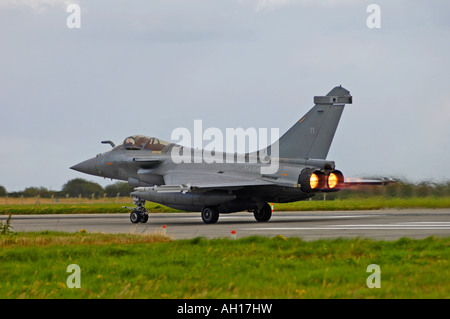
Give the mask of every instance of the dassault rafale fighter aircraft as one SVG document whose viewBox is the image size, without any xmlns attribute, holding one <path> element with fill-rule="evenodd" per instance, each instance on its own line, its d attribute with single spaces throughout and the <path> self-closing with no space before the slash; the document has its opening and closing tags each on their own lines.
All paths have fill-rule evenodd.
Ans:
<svg viewBox="0 0 450 319">
<path fill-rule="evenodd" d="M 340 86 L 334 88 L 325 96 L 314 96 L 314 108 L 296 122 L 278 141 L 263 150 L 245 154 L 222 154 L 224 161 L 217 161 L 218 154 L 214 154 L 214 161 L 210 158 L 213 152 L 200 152 L 202 159 L 198 161 L 198 150 L 167 142 L 157 138 L 138 135 L 127 137 L 122 144 L 117 146 L 111 141 L 101 141 L 112 146 L 112 150 L 75 165 L 71 169 L 93 175 L 126 181 L 135 188 L 132 193 L 135 206 L 130 215 L 131 223 L 148 222 L 148 213 L 144 206 L 146 200 L 162 204 L 180 210 L 201 212 L 201 216 L 205 224 L 217 223 L 220 213 L 230 213 L 242 211 L 251 211 L 258 222 L 268 222 L 272 215 L 272 209 L 268 203 L 283 203 L 304 200 L 322 192 L 335 192 L 353 183 L 344 180 L 344 174 L 335 168 L 335 161 L 325 160 L 345 105 L 353 102 L 349 91 Z M 173 155 L 186 154 L 193 160 L 181 161 Z M 276 163 L 277 170 L 265 173 L 263 168 Z M 383 184 L 387 181 L 355 182 L 355 183 Z"/>
</svg>

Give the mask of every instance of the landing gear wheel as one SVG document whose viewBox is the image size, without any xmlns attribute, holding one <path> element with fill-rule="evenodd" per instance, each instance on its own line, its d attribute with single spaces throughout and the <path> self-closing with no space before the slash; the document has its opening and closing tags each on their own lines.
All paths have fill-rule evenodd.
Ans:
<svg viewBox="0 0 450 319">
<path fill-rule="evenodd" d="M 207 224 L 213 224 L 217 222 L 219 218 L 219 214 L 215 208 L 211 207 L 206 207 L 202 210 L 201 214 L 203 222 Z"/>
<path fill-rule="evenodd" d="M 130 208 L 134 210 L 130 213 L 130 218 L 131 222 L 135 224 L 141 222 L 141 223 L 145 223 L 147 222 L 149 217 L 147 211 L 145 207 L 145 200 L 137 197 L 133 197 L 133 201 L 136 206 L 135 208 Z M 124 208 L 128 208 L 130 207 L 126 207 Z"/>
<path fill-rule="evenodd" d="M 138 211 L 135 210 L 131 212 L 130 217 L 131 222 L 137 224 L 135 223 L 139 223 L 141 219 L 141 215 L 139 211 Z"/>
<path fill-rule="evenodd" d="M 272 215 L 272 211 L 271 206 L 267 203 L 265 203 L 262 208 L 259 208 L 254 211 L 254 215 L 255 219 L 259 222 L 265 222 L 269 221 Z"/>
<path fill-rule="evenodd" d="M 143 213 L 141 216 L 140 222 L 142 223 L 146 223 L 147 222 L 149 217 L 148 213 Z"/>
</svg>

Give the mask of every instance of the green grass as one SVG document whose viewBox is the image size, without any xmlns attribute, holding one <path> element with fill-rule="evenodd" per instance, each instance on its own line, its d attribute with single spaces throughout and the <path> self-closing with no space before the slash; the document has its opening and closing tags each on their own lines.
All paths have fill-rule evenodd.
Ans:
<svg viewBox="0 0 450 319">
<path fill-rule="evenodd" d="M 376 241 L 367 239 L 303 241 L 297 238 L 286 238 L 279 236 L 274 238 L 250 237 L 237 240 L 223 239 L 208 240 L 200 238 L 190 240 L 170 241 L 166 237 L 155 235 L 116 235 L 81 233 L 72 234 L 47 232 L 43 233 L 17 233 L 0 236 L 0 298 L 448 298 L 450 294 L 450 239 L 432 237 L 422 240 L 401 239 L 396 241 Z M 66 281 L 69 274 L 66 270 L 69 264 L 78 264 L 81 270 L 81 289 L 67 289 Z M 367 268 L 371 264 L 378 264 L 381 269 L 381 288 L 370 289 L 366 286 Z"/>
<path fill-rule="evenodd" d="M 423 197 L 401 198 L 369 197 L 367 198 L 340 199 L 324 201 L 323 200 L 305 201 L 281 204 L 275 203 L 274 206 L 275 211 L 322 211 L 345 210 L 370 210 L 391 208 L 395 209 L 416 208 L 450 208 L 450 197 Z M 0 215 L 37 214 L 82 214 L 120 213 L 124 213 L 129 211 L 121 207 L 125 205 L 133 206 L 131 202 L 127 204 L 121 203 L 95 203 L 46 204 L 36 205 L 31 204 L 25 205 L 0 205 Z M 146 202 L 146 208 L 150 213 L 161 212 L 177 212 L 178 210 L 172 209 L 158 203 Z"/>
<path fill-rule="evenodd" d="M 133 207 L 132 203 L 125 205 L 122 203 L 84 203 L 82 204 L 72 203 L 70 204 L 51 204 L 31 205 L 33 204 L 25 205 L 0 205 L 0 215 L 7 215 L 11 214 L 13 215 L 36 214 L 92 214 L 115 213 L 125 213 L 131 211 L 121 207 L 123 206 L 128 206 Z M 175 212 L 178 211 L 156 203 L 151 203 L 147 202 L 146 206 L 149 212 Z"/>
</svg>

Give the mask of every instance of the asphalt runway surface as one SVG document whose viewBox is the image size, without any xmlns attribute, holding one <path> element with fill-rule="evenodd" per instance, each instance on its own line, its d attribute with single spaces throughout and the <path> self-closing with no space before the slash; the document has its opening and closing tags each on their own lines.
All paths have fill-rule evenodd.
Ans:
<svg viewBox="0 0 450 319">
<path fill-rule="evenodd" d="M 54 231 L 77 232 L 84 229 L 88 232 L 113 233 L 124 233 L 147 234 L 164 232 L 174 239 L 184 239 L 198 237 L 214 238 L 223 237 L 232 237 L 231 232 L 236 231 L 235 237 L 240 238 L 253 235 L 270 236 L 300 237 L 306 240 L 312 240 L 330 238 L 352 238 L 357 237 L 384 240 L 394 240 L 402 237 L 417 238 L 425 238 L 431 236 L 439 236 L 450 237 L 450 209 L 405 209 L 401 210 L 353 211 L 288 212 L 274 212 L 270 221 L 266 223 L 260 223 L 255 220 L 252 213 L 221 214 L 217 223 L 212 225 L 204 224 L 199 213 L 159 213 L 151 214 L 147 223 L 132 224 L 129 219 L 129 214 L 106 214 L 16 215 L 12 217 L 11 225 L 14 231 Z M 6 220 L 7 216 L 0 216 L 0 220 Z"/>
</svg>

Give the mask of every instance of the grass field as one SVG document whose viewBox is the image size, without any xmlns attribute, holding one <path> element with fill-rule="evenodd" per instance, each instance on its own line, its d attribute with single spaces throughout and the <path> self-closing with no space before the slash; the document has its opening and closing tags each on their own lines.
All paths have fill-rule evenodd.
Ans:
<svg viewBox="0 0 450 319">
<path fill-rule="evenodd" d="M 121 207 L 126 206 L 134 207 L 132 201 L 129 197 L 125 197 L 118 200 L 109 201 L 97 200 L 87 200 L 81 201 L 75 200 L 71 200 L 67 202 L 59 203 L 52 203 L 48 201 L 41 201 L 37 206 L 35 200 L 29 200 L 27 204 L 20 204 L 20 199 L 8 200 L 8 204 L 0 205 L 0 215 L 6 215 L 10 214 L 14 215 L 23 214 L 82 214 L 121 213 L 130 211 Z M 175 212 L 178 211 L 156 203 L 147 202 L 146 206 L 149 212 Z"/>
<path fill-rule="evenodd" d="M 450 238 L 429 238 L 422 240 L 401 239 L 396 241 L 378 241 L 358 239 L 346 240 L 342 239 L 305 242 L 300 239 L 279 236 L 274 238 L 250 237 L 237 240 L 224 239 L 208 240 L 197 238 L 190 240 L 173 241 L 161 235 L 116 235 L 81 233 L 16 233 L 0 236 L 0 277 L 0 298 L 448 298 L 450 294 Z M 368 288 L 365 281 L 372 274 L 366 271 L 370 264 L 379 264 L 381 271 L 381 288 Z M 66 271 L 69 264 L 77 264 L 80 268 L 80 288 L 67 288 L 66 281 L 70 274 Z"/>
<path fill-rule="evenodd" d="M 304 201 L 281 204 L 274 204 L 274 211 L 317 211 L 324 210 L 328 211 L 339 210 L 369 210 L 391 208 L 401 209 L 406 208 L 450 208 L 450 197 L 425 197 L 403 198 L 367 197 L 369 198 L 360 198 L 322 201 L 324 200 Z M 127 197 L 116 199 L 105 199 L 93 200 L 65 199 L 58 203 L 55 202 L 50 199 L 39 199 L 39 205 L 36 205 L 36 199 L 31 199 L 9 198 L 0 205 L 0 215 L 16 214 L 52 214 L 101 213 L 123 213 L 128 211 L 121 206 L 133 206 L 131 199 Z M 147 202 L 146 207 L 149 212 L 175 212 L 178 211 L 156 203 Z"/>
</svg>

